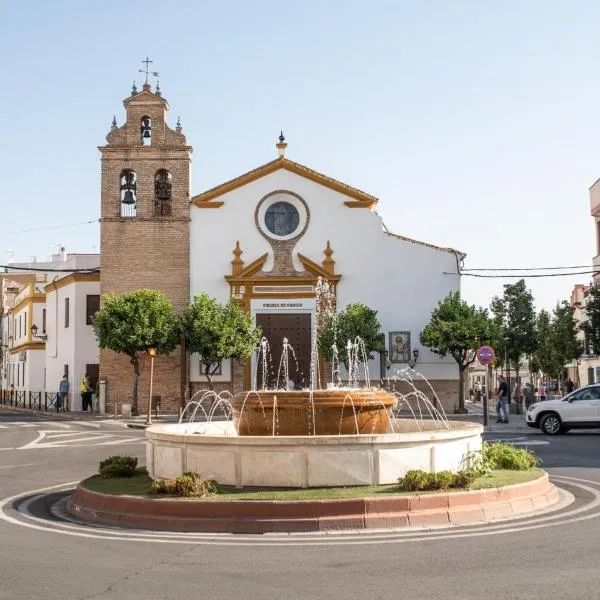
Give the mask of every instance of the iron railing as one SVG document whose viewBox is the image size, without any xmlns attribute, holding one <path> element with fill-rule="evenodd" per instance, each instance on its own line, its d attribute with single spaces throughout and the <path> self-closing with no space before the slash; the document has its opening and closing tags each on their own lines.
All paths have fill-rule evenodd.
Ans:
<svg viewBox="0 0 600 600">
<path fill-rule="evenodd" d="M 13 389 L 9 390 L 0 390 L 0 405 L 5 405 L 9 406 L 26 408 L 28 409 L 49 411 L 56 410 L 56 406 L 59 396 L 58 392 L 36 391 L 16 390 Z M 69 398 L 67 398 L 66 407 L 62 407 L 69 411 Z"/>
</svg>

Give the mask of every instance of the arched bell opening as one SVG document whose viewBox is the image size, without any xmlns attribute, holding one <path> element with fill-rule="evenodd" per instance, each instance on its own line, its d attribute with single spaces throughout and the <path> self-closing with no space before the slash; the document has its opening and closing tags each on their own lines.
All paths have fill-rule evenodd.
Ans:
<svg viewBox="0 0 600 600">
<path fill-rule="evenodd" d="M 136 216 L 137 208 L 136 179 L 136 174 L 133 170 L 127 169 L 121 172 L 120 179 L 120 216 L 129 218 Z"/>
<path fill-rule="evenodd" d="M 154 212 L 155 216 L 170 216 L 172 211 L 172 176 L 170 172 L 164 169 L 160 169 L 155 176 L 155 195 Z"/>
<path fill-rule="evenodd" d="M 142 145 L 146 146 L 150 146 L 152 141 L 152 135 L 151 118 L 148 116 L 143 116 L 141 119 L 140 133 L 141 137 L 141 141 Z"/>
</svg>

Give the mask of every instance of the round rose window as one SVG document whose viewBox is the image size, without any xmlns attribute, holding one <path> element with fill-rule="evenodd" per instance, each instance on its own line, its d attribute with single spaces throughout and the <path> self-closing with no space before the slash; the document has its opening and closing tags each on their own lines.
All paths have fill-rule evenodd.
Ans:
<svg viewBox="0 0 600 600">
<path fill-rule="evenodd" d="M 266 227 L 271 234 L 278 236 L 286 236 L 295 232 L 299 225 L 300 220 L 300 216 L 296 207 L 288 202 L 280 201 L 274 203 L 268 207 L 265 213 L 264 219 Z"/>
</svg>

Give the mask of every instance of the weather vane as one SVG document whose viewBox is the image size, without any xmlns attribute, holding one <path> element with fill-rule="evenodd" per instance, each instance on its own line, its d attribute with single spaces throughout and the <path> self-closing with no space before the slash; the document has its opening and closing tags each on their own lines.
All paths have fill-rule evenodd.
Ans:
<svg viewBox="0 0 600 600">
<path fill-rule="evenodd" d="M 153 63 L 154 62 L 147 57 L 141 61 L 146 66 L 145 70 L 139 69 L 139 72 L 145 74 L 145 84 L 148 84 L 148 77 L 150 76 L 159 77 L 159 73 L 154 71 L 150 71 L 149 68 L 149 64 Z"/>
</svg>

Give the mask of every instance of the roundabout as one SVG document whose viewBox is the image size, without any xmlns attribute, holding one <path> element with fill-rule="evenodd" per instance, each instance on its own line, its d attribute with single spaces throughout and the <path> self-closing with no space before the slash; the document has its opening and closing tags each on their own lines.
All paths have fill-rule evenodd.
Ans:
<svg viewBox="0 0 600 600">
<path fill-rule="evenodd" d="M 453 524 L 407 528 L 388 527 L 369 530 L 359 529 L 339 531 L 267 533 L 261 535 L 160 531 L 96 525 L 76 519 L 65 509 L 74 488 L 72 483 L 34 491 L 21 495 L 7 498 L 0 502 L 0 520 L 34 530 L 82 538 L 111 541 L 183 544 L 208 544 L 222 546 L 309 546 L 406 543 L 424 541 L 461 539 L 495 535 L 511 534 L 556 527 L 600 518 L 600 482 L 572 477 L 552 477 L 553 482 L 558 486 L 558 502 L 527 517 L 506 517 L 499 521 L 467 526 L 458 526 Z"/>
</svg>

